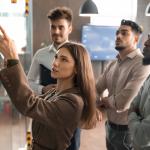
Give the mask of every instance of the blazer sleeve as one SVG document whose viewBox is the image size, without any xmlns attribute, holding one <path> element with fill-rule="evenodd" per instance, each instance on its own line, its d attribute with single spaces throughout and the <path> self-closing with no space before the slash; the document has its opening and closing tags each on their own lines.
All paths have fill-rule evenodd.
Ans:
<svg viewBox="0 0 150 150">
<path fill-rule="evenodd" d="M 46 100 L 43 98 L 39 96 L 35 95 L 35 94 L 29 86 L 28 81 L 21 65 L 19 64 L 18 64 L 11 67 L 4 69 L 0 71 L 0 78 L 11 100 L 17 109 L 23 114 L 44 124 L 51 126 L 64 125 L 62 126 L 67 125 L 70 123 L 77 123 L 79 120 L 81 116 L 83 106 L 83 102 L 80 96 L 76 95 L 77 94 L 67 93 L 65 94 L 60 96 L 53 101 Z"/>
</svg>

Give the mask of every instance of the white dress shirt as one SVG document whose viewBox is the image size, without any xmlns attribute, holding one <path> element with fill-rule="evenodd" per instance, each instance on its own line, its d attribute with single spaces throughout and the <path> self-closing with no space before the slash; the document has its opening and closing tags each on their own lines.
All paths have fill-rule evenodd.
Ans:
<svg viewBox="0 0 150 150">
<path fill-rule="evenodd" d="M 142 62 L 143 56 L 140 50 L 138 49 L 137 49 L 128 54 L 125 59 L 121 61 L 118 57 L 118 59 L 113 61 L 109 64 L 107 66 L 105 69 L 104 73 L 100 75 L 98 80 L 97 83 L 97 91 L 100 96 L 103 92 L 103 91 L 107 89 L 109 94 L 108 97 L 108 101 L 111 107 L 111 108 L 106 109 L 107 113 L 108 120 L 114 123 L 122 125 L 127 125 L 128 123 L 128 110 L 132 101 L 137 94 L 140 88 L 150 72 L 150 66 L 143 66 Z"/>
<path fill-rule="evenodd" d="M 40 64 L 44 65 L 47 68 L 51 70 L 52 66 L 52 63 L 57 50 L 56 49 L 53 44 L 51 45 L 38 50 L 35 54 L 32 60 L 32 61 L 28 74 L 28 79 L 30 86 L 35 92 L 35 93 L 40 94 L 42 93 L 42 90 L 43 86 L 39 84 L 40 76 Z"/>
</svg>

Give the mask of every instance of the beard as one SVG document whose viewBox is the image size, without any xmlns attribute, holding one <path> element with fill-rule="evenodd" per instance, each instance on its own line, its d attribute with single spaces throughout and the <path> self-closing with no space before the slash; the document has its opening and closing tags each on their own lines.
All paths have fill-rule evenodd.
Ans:
<svg viewBox="0 0 150 150">
<path fill-rule="evenodd" d="M 143 65 L 150 65 L 150 57 L 144 57 L 143 60 Z"/>
<path fill-rule="evenodd" d="M 121 51 L 125 49 L 125 47 L 121 46 L 115 46 L 115 48 L 117 51 Z"/>
</svg>

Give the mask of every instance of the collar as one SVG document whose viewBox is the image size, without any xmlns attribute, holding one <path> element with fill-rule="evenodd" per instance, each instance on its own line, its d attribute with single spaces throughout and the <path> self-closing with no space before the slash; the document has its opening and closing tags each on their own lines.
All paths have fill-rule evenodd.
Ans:
<svg viewBox="0 0 150 150">
<path fill-rule="evenodd" d="M 57 50 L 55 46 L 54 47 L 54 43 L 53 43 L 49 46 L 48 50 L 49 52 L 52 51 L 57 52 Z"/>
<path fill-rule="evenodd" d="M 54 42 L 49 46 L 48 50 L 51 51 L 57 52 L 57 48 L 54 46 Z M 69 41 L 67 40 L 63 43 L 59 45 L 61 45 Z"/>
<path fill-rule="evenodd" d="M 142 55 L 141 51 L 138 47 L 138 49 L 136 49 L 131 52 L 127 55 L 125 59 L 129 58 L 132 59 L 138 55 L 136 54 L 138 54 Z M 119 54 L 115 57 L 117 57 L 120 62 L 121 60 Z"/>
</svg>

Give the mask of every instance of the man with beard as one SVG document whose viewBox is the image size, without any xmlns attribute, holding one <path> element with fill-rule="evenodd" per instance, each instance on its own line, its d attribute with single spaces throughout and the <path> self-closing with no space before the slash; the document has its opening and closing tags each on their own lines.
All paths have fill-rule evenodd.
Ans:
<svg viewBox="0 0 150 150">
<path fill-rule="evenodd" d="M 137 47 L 137 44 L 142 31 L 141 27 L 136 23 L 132 21 L 128 20 L 122 20 L 119 28 L 116 33 L 115 49 L 119 52 L 117 56 L 117 59 L 111 62 L 106 66 L 105 70 L 102 74 L 98 79 L 96 86 L 98 95 L 100 99 L 97 102 L 97 107 L 105 109 L 107 113 L 107 120 L 105 125 L 106 131 L 106 145 L 108 150 L 131 150 L 132 148 L 128 126 L 128 110 L 133 99 L 137 94 L 144 81 L 150 73 L 150 66 L 143 66 L 142 63 L 143 56 L 141 52 Z M 103 96 L 103 92 L 107 89 L 108 91 L 108 96 L 106 97 Z"/>
<path fill-rule="evenodd" d="M 145 82 L 144 83 L 137 95 L 134 99 L 130 106 L 128 119 L 129 121 L 129 128 L 131 135 L 134 149 L 137 150 L 149 150 L 150 148 L 150 74 L 149 76 Z M 143 54 L 144 56 L 143 61 L 143 65 L 150 65 L 150 33 L 148 36 L 148 40 L 144 43 L 145 46 L 143 50 Z"/>
<path fill-rule="evenodd" d="M 48 13 L 49 28 L 50 36 L 52 40 L 52 44 L 48 46 L 38 50 L 37 51 L 34 56 L 32 60 L 32 63 L 29 70 L 28 75 L 28 80 L 31 87 L 35 92 L 35 93 L 40 94 L 45 93 L 52 85 L 50 84 L 55 84 L 56 82 L 57 81 L 50 77 L 50 73 L 52 65 L 52 63 L 57 51 L 57 49 L 60 45 L 69 40 L 69 36 L 72 31 L 72 24 L 73 16 L 72 11 L 70 8 L 64 7 L 57 7 L 53 9 Z M 72 139 L 71 140 L 71 144 L 69 148 L 66 149 L 68 150 L 79 150 L 80 142 L 80 130 L 81 129 L 77 128 Z M 29 124 L 29 130 L 31 130 L 30 127 L 31 129 L 30 123 Z M 26 122 L 31 122 L 29 120 Z"/>
<path fill-rule="evenodd" d="M 38 94 L 46 93 L 44 92 L 50 87 L 48 87 L 46 82 L 51 82 L 48 84 L 56 83 L 53 78 L 51 81 L 43 81 L 44 75 L 47 80 L 47 78 L 45 74 L 48 72 L 48 79 L 49 77 L 52 64 L 54 57 L 57 51 L 57 47 L 65 42 L 69 40 L 69 36 L 72 31 L 72 21 L 73 17 L 72 12 L 69 8 L 65 7 L 58 7 L 53 9 L 48 13 L 49 28 L 50 30 L 49 31 L 52 42 L 52 44 L 48 46 L 38 50 L 37 51 L 34 56 L 32 60 L 32 63 L 28 73 L 28 78 L 30 85 L 34 91 Z M 49 69 L 49 71 L 45 70 L 48 69 Z M 44 73 L 42 72 L 44 69 Z M 41 76 L 42 74 L 42 78 Z"/>
</svg>

